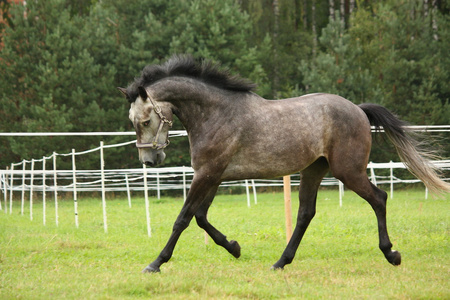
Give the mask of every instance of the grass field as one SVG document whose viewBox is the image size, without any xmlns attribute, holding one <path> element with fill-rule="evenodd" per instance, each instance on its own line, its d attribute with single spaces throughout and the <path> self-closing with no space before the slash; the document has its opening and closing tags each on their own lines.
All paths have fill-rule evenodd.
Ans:
<svg viewBox="0 0 450 300">
<path fill-rule="evenodd" d="M 47 203 L 47 226 L 42 225 L 42 203 L 35 203 L 33 222 L 28 216 L 28 210 L 21 217 L 19 201 L 15 203 L 12 216 L 0 210 L 0 299 L 241 299 L 450 299 L 450 250 L 449 243 L 450 213 L 450 196 L 446 195 L 443 199 L 424 199 L 424 191 L 420 190 L 395 191 L 395 198 L 388 202 L 388 227 L 394 247 L 402 253 L 402 266 L 392 267 L 379 250 L 375 216 L 369 205 L 352 193 L 346 192 L 342 209 L 338 203 L 338 193 L 334 191 L 321 191 L 318 198 L 317 213 L 301 244 L 294 262 L 282 271 L 270 271 L 271 265 L 278 260 L 286 243 L 284 227 L 284 206 L 282 194 L 258 194 L 258 204 L 247 207 L 245 195 L 223 195 L 217 197 L 210 210 L 210 221 L 230 238 L 239 241 L 242 248 L 242 258 L 235 259 L 210 239 L 205 244 L 205 236 L 194 221 L 182 236 L 169 263 L 163 265 L 159 274 L 140 274 L 141 270 L 157 256 L 167 240 L 174 221 L 182 205 L 182 199 L 164 198 L 157 201 L 152 197 L 150 207 L 151 212 L 152 238 L 147 236 L 143 198 L 134 198 L 132 208 L 128 207 L 126 199 L 108 199 L 108 233 L 104 234 L 101 201 L 97 199 L 81 199 L 78 206 L 80 227 L 74 228 L 73 201 L 60 202 L 60 225 L 56 228 L 53 203 Z M 293 214 L 298 206 L 297 201 L 293 201 Z"/>
</svg>

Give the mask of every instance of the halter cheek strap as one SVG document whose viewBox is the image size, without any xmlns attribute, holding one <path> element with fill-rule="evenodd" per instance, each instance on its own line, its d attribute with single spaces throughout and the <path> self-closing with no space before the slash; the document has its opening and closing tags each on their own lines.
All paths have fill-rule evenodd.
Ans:
<svg viewBox="0 0 450 300">
<path fill-rule="evenodd" d="M 160 121 L 158 129 L 156 134 L 152 142 L 150 143 L 140 143 L 136 142 L 136 147 L 139 148 L 149 148 L 157 150 L 163 149 L 167 147 L 170 143 L 168 136 L 168 132 L 165 143 L 161 144 L 157 142 L 164 126 L 164 124 L 168 124 L 169 128 L 171 128 L 173 124 L 173 122 L 166 118 L 162 113 L 161 107 L 150 97 L 147 88 L 146 90 L 147 98 L 151 103 L 153 107 L 153 109 L 160 119 Z"/>
</svg>

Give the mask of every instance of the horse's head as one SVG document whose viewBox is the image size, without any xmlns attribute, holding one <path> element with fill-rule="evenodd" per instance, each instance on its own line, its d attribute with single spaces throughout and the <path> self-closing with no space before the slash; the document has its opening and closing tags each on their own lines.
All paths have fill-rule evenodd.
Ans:
<svg viewBox="0 0 450 300">
<path fill-rule="evenodd" d="M 131 99 L 131 107 L 129 111 L 129 117 L 135 129 L 137 137 L 136 147 L 138 148 L 140 161 L 144 164 L 152 167 L 161 164 L 165 158 L 164 148 L 169 145 L 169 129 L 172 125 L 173 115 L 171 108 L 156 102 L 149 94 L 145 88 L 139 86 L 139 96 L 135 99 Z M 129 97 L 126 89 L 120 88 L 119 89 L 128 99 Z"/>
</svg>

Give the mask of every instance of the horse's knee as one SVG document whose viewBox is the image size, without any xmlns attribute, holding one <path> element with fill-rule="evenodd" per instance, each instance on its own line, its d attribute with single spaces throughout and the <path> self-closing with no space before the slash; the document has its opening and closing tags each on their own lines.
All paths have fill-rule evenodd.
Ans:
<svg viewBox="0 0 450 300">
<path fill-rule="evenodd" d="M 188 227 L 190 223 L 190 219 L 185 218 L 181 218 L 176 220 L 173 226 L 173 231 L 176 232 L 180 232 L 184 230 Z"/>
<path fill-rule="evenodd" d="M 298 216 L 298 223 L 305 222 L 309 223 L 314 217 L 316 213 L 316 210 L 313 208 L 309 209 L 300 209 Z"/>
<path fill-rule="evenodd" d="M 195 216 L 196 221 L 198 226 L 203 229 L 205 229 L 208 223 L 208 222 L 205 216 Z"/>
<path fill-rule="evenodd" d="M 381 214 L 380 213 L 384 215 L 386 214 L 387 198 L 387 193 L 384 191 L 380 189 L 377 189 L 376 193 L 376 197 L 371 198 L 367 200 L 377 214 Z"/>
<path fill-rule="evenodd" d="M 373 187 L 374 189 L 376 194 L 376 198 L 380 201 L 381 201 L 384 206 L 386 206 L 388 195 L 385 191 L 378 188 L 374 186 Z"/>
</svg>

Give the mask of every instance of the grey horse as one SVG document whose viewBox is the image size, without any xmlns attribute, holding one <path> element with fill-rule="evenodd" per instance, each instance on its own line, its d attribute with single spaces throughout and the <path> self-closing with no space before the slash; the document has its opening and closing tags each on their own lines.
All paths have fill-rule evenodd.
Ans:
<svg viewBox="0 0 450 300">
<path fill-rule="evenodd" d="M 198 225 L 206 231 L 217 244 L 223 247 L 237 259 L 240 255 L 240 247 L 237 241 L 230 240 L 207 221 L 207 212 L 222 181 L 247 179 L 272 178 L 299 172 L 301 176 L 299 195 L 300 204 L 295 229 L 289 242 L 280 259 L 273 265 L 272 269 L 281 269 L 292 261 L 303 236 L 315 213 L 317 192 L 322 179 L 328 171 L 371 205 L 377 217 L 379 236 L 379 247 L 389 262 L 395 266 L 401 263 L 401 254 L 393 249 L 386 227 L 386 208 L 387 194 L 369 181 L 366 171 L 372 142 L 371 125 L 383 129 L 410 171 L 425 183 L 430 190 L 450 191 L 450 185 L 440 179 L 436 171 L 429 162 L 430 156 L 416 146 L 416 142 L 406 131 L 404 123 L 382 106 L 371 104 L 356 105 L 340 96 L 322 93 L 274 101 L 267 100 L 252 92 L 255 85 L 206 60 L 198 61 L 189 56 L 174 56 L 162 65 L 151 65 L 144 68 L 140 77 L 126 88 L 119 88 L 131 104 L 129 115 L 137 134 L 137 145 L 141 162 L 149 166 L 155 166 L 163 162 L 165 155 L 164 150 L 169 143 L 168 132 L 175 114 L 188 132 L 194 177 L 185 203 L 174 224 L 172 233 L 166 245 L 155 261 L 148 265 L 142 272 L 160 272 L 160 266 L 171 258 L 175 244 L 194 216 Z"/>
</svg>

